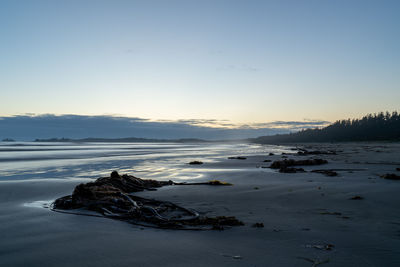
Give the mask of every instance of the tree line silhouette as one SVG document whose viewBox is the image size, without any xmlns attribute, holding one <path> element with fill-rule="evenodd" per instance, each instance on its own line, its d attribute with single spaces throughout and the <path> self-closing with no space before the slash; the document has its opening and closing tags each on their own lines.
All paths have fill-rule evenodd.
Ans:
<svg viewBox="0 0 400 267">
<path fill-rule="evenodd" d="M 270 136 L 262 136 L 251 140 L 257 143 L 284 143 L 307 142 L 340 142 L 363 141 L 400 141 L 400 115 L 396 110 L 394 112 L 381 112 L 377 114 L 369 114 L 359 119 L 355 119 L 339 120 L 330 125 L 323 128 L 307 129 L 294 133 Z"/>
</svg>

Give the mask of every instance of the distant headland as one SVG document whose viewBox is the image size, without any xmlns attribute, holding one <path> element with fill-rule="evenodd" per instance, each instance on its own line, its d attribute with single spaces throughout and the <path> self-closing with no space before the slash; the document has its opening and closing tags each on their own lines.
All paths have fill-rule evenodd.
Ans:
<svg viewBox="0 0 400 267">
<path fill-rule="evenodd" d="M 287 134 L 267 136 L 262 136 L 257 138 L 249 139 L 251 142 L 267 144 L 290 143 L 324 142 L 352 142 L 375 141 L 400 141 L 400 117 L 399 112 L 395 111 L 391 113 L 387 112 L 381 112 L 377 114 L 369 114 L 359 119 L 355 119 L 339 120 L 328 126 L 321 128 L 308 129 L 293 133 Z"/>
</svg>

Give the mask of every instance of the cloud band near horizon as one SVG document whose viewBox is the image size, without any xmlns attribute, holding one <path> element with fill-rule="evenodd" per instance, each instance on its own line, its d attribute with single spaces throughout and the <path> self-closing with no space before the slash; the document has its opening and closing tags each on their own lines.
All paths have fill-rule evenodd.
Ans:
<svg viewBox="0 0 400 267">
<path fill-rule="evenodd" d="M 102 115 L 92 116 L 83 115 L 26 114 L 6 117 L 0 117 L 0 139 L 11 138 L 18 140 L 28 141 L 38 138 L 85 138 L 89 137 L 104 138 L 118 138 L 131 137 L 161 139 L 195 138 L 212 140 L 252 138 L 264 135 L 269 135 L 286 133 L 302 129 L 320 127 L 330 124 L 326 121 L 311 120 L 299 121 L 277 121 L 264 123 L 244 124 L 234 124 L 226 120 L 202 119 L 193 119 L 170 121 L 163 120 L 159 121 L 135 117 L 129 117 Z"/>
</svg>

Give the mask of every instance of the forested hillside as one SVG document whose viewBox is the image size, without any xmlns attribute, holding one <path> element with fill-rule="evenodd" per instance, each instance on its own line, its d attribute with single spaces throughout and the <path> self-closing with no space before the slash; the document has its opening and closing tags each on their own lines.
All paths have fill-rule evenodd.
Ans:
<svg viewBox="0 0 400 267">
<path fill-rule="evenodd" d="M 308 142 L 335 142 L 358 141 L 400 141 L 400 117 L 399 112 L 395 111 L 391 113 L 387 112 L 381 112 L 377 114 L 369 114 L 359 119 L 354 119 L 340 120 L 324 128 L 310 129 L 300 131 L 295 133 L 281 135 L 267 136 L 263 136 L 250 140 L 257 143 L 285 143 Z"/>
</svg>

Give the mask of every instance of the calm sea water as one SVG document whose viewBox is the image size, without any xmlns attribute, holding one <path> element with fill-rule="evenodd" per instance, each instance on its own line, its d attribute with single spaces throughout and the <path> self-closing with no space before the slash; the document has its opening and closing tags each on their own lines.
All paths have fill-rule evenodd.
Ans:
<svg viewBox="0 0 400 267">
<path fill-rule="evenodd" d="M 206 163 L 213 162 L 232 156 L 245 156 L 265 154 L 271 152 L 278 153 L 289 152 L 287 147 L 251 144 L 198 143 L 194 144 L 170 143 L 54 143 L 22 142 L 0 142 L 0 181 L 38 179 L 78 179 L 97 178 L 108 174 L 113 170 L 117 170 L 121 173 L 128 173 L 143 178 L 166 179 L 192 179 L 201 178 L 203 173 L 209 171 L 218 171 L 222 169 L 193 168 L 186 163 L 195 160 L 200 160 Z"/>
</svg>

